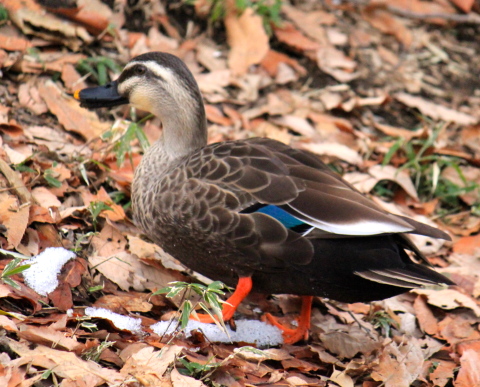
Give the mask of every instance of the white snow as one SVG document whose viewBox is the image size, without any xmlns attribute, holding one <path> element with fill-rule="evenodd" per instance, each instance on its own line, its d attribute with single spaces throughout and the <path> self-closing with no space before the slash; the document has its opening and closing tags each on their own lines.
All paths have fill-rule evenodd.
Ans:
<svg viewBox="0 0 480 387">
<path fill-rule="evenodd" d="M 50 247 L 45 249 L 42 253 L 23 262 L 32 266 L 24 271 L 23 274 L 26 284 L 39 294 L 45 296 L 55 290 L 58 285 L 57 276 L 65 263 L 77 255 L 73 252 L 61 247 Z"/>
<path fill-rule="evenodd" d="M 91 317 L 101 318 L 109 320 L 113 323 L 114 326 L 121 330 L 127 330 L 133 333 L 138 333 L 142 332 L 141 325 L 141 318 L 135 318 L 118 314 L 111 311 L 103 308 L 87 307 L 85 310 L 85 315 Z"/>
<path fill-rule="evenodd" d="M 219 327 L 215 324 L 207 324 L 192 320 L 189 320 L 188 324 L 185 330 L 186 337 L 190 337 L 193 330 L 197 329 L 201 331 L 207 339 L 213 342 L 223 342 L 227 343 L 236 342 L 243 342 L 263 347 L 268 346 L 276 346 L 283 343 L 282 333 L 278 328 L 263 322 L 256 320 L 236 320 L 236 331 L 232 331 L 228 325 L 227 327 L 228 335 Z M 155 324 L 150 327 L 154 332 L 160 336 L 173 333 L 177 325 L 177 321 L 162 321 Z"/>
</svg>

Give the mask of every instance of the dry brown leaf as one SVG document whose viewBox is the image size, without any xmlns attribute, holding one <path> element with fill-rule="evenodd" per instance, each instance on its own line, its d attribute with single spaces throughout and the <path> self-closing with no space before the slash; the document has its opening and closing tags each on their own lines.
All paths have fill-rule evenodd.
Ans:
<svg viewBox="0 0 480 387">
<path fill-rule="evenodd" d="M 48 108 L 43 100 L 40 95 L 38 89 L 34 84 L 34 80 L 30 78 L 26 83 L 22 83 L 19 87 L 19 93 L 18 95 L 20 104 L 25 107 L 29 109 L 34 113 L 38 115 L 48 112 Z"/>
<path fill-rule="evenodd" d="M 29 205 L 20 206 L 16 197 L 5 194 L 0 194 L 0 223 L 6 228 L 6 232 L 3 233 L 7 237 L 8 243 L 7 249 L 15 248 L 20 244 L 28 224 L 29 216 Z"/>
<path fill-rule="evenodd" d="M 476 0 L 449 0 L 464 12 L 466 13 L 470 12 L 475 1 Z"/>
<path fill-rule="evenodd" d="M 460 369 L 457 377 L 454 383 L 455 387 L 474 387 L 480 386 L 480 354 L 478 350 L 473 349 L 469 349 L 464 351 L 460 359 Z"/>
<path fill-rule="evenodd" d="M 0 327 L 1 327 L 8 331 L 13 332 L 18 332 L 18 329 L 16 324 L 10 318 L 6 316 L 0 315 Z M 2 296 L 0 295 L 0 297 L 4 297 Z"/>
<path fill-rule="evenodd" d="M 478 122 L 478 118 L 467 114 L 426 100 L 420 97 L 401 92 L 394 95 L 394 98 L 400 102 L 410 107 L 418 109 L 422 114 L 431 118 L 448 122 L 454 122 L 461 125 L 472 125 Z"/>
<path fill-rule="evenodd" d="M 273 30 L 278 40 L 299 51 L 313 51 L 317 50 L 321 46 L 317 43 L 304 35 L 291 23 L 283 22 L 281 26 L 275 26 Z"/>
<path fill-rule="evenodd" d="M 174 387 L 206 387 L 206 385 L 199 380 L 180 374 L 176 368 L 174 368 L 171 373 L 170 375 L 173 386 Z"/>
<path fill-rule="evenodd" d="M 407 48 L 411 45 L 413 39 L 411 30 L 405 26 L 403 22 L 398 18 L 394 16 L 389 12 L 374 5 L 372 6 L 366 7 L 362 13 L 363 18 L 373 26 L 384 33 L 392 35 Z"/>
<path fill-rule="evenodd" d="M 281 64 L 285 64 L 292 67 L 297 72 L 301 75 L 306 75 L 307 72 L 305 68 L 298 63 L 298 61 L 291 57 L 280 52 L 270 49 L 261 61 L 261 65 L 267 72 L 271 77 L 276 77 L 279 72 L 279 68 Z"/>
<path fill-rule="evenodd" d="M 115 295 L 106 295 L 98 299 L 94 304 L 95 307 L 100 308 L 104 308 L 111 311 L 115 313 L 123 314 L 125 311 L 130 312 L 140 312 L 147 313 L 151 311 L 153 305 L 145 300 L 147 295 L 135 294 L 131 294 L 122 293 Z"/>
<path fill-rule="evenodd" d="M 262 17 L 256 13 L 252 8 L 246 8 L 239 17 L 235 6 L 227 7 L 228 9 L 224 20 L 224 24 L 226 29 L 228 43 L 231 49 L 228 55 L 228 63 L 229 67 L 235 75 L 241 75 L 245 74 L 250 66 L 259 63 L 267 53 L 269 49 L 269 39 L 264 29 Z"/>
<path fill-rule="evenodd" d="M 408 130 L 403 128 L 399 128 L 379 123 L 380 122 L 372 121 L 375 128 L 379 130 L 388 136 L 397 137 L 403 138 L 408 141 L 414 138 L 422 137 L 425 133 L 426 128 L 422 128 L 417 130 Z"/>
<path fill-rule="evenodd" d="M 480 158 L 480 124 L 475 126 L 471 126 L 463 129 L 460 134 L 463 145 L 471 150 L 476 154 L 477 158 Z"/>
<path fill-rule="evenodd" d="M 459 238 L 461 239 L 456 240 L 453 246 L 453 251 L 456 253 L 461 254 L 476 255 L 480 255 L 480 234 L 469 236 Z"/>
<path fill-rule="evenodd" d="M 99 0 L 77 0 L 76 2 L 77 8 L 57 7 L 47 8 L 50 12 L 62 15 L 85 26 L 90 33 L 97 35 L 106 30 L 112 17 L 112 12 L 110 8 Z M 116 27 L 119 28 L 122 26 L 117 24 Z"/>
<path fill-rule="evenodd" d="M 430 372 L 429 379 L 436 385 L 434 386 L 443 387 L 452 380 L 454 376 L 454 372 L 457 367 L 454 361 L 435 360 L 438 364 L 434 371 L 431 374 Z"/>
<path fill-rule="evenodd" d="M 38 86 L 40 94 L 45 101 L 50 111 L 55 115 L 66 130 L 72 131 L 84 137 L 87 141 L 98 137 L 104 132 L 110 128 L 109 122 L 100 122 L 96 114 L 81 107 L 76 100 L 63 94 L 60 88 L 52 81 L 48 79 L 41 80 Z"/>
<path fill-rule="evenodd" d="M 32 195 L 35 201 L 41 206 L 46 209 L 48 209 L 51 207 L 60 207 L 61 203 L 58 199 L 56 195 L 52 194 L 46 187 L 40 186 L 32 189 Z"/>
<path fill-rule="evenodd" d="M 381 166 L 383 165 L 375 165 L 369 168 L 368 174 L 356 172 L 349 173 L 344 175 L 343 178 L 356 187 L 360 191 L 364 193 L 369 193 L 379 181 L 385 180 L 394 181 L 404 189 L 411 197 L 417 201 L 419 200 L 416 190 L 408 173 L 406 170 L 401 170 L 389 165 Z"/>
<path fill-rule="evenodd" d="M 415 289 L 411 292 L 426 295 L 429 304 L 436 306 L 440 308 L 449 310 L 458 308 L 462 307 L 471 309 L 477 317 L 480 317 L 480 308 L 477 304 L 475 300 L 468 296 L 459 292 L 459 291 L 452 289 L 433 290 L 429 289 Z"/>
<path fill-rule="evenodd" d="M 8 339 L 8 345 L 13 351 L 20 356 L 11 362 L 18 366 L 28 364 L 46 369 L 55 369 L 55 373 L 58 377 L 73 380 L 80 380 L 84 382 L 84 386 L 90 387 L 99 386 L 105 383 L 112 384 L 120 384 L 125 378 L 114 370 L 104 368 L 95 362 L 82 360 L 73 353 L 54 349 L 41 345 L 31 350 L 27 345 Z"/>
<path fill-rule="evenodd" d="M 348 326 L 348 331 L 328 331 L 320 335 L 321 340 L 326 349 L 342 358 L 353 358 L 357 353 L 368 354 L 381 346 L 381 342 L 379 342 L 370 338 L 367 333 L 356 325 Z"/>
<path fill-rule="evenodd" d="M 68 93 L 72 93 L 76 90 L 86 88 L 87 84 L 76 70 L 74 65 L 70 63 L 65 63 L 61 73 L 61 77 L 65 85 L 66 90 Z"/>
<path fill-rule="evenodd" d="M 310 124 L 306 118 L 296 116 L 286 114 L 288 115 L 283 115 L 275 118 L 271 118 L 269 121 L 274 123 L 278 125 L 284 126 L 299 134 L 308 138 L 313 138 L 317 133 L 316 129 Z"/>
<path fill-rule="evenodd" d="M 333 372 L 329 378 L 332 381 L 341 387 L 354 387 L 354 383 L 353 379 L 349 376 L 347 375 L 345 371 L 339 371 L 335 369 L 334 368 Z"/>
<path fill-rule="evenodd" d="M 49 347 L 54 347 L 61 350 L 80 353 L 84 349 L 85 345 L 70 337 L 67 337 L 65 333 L 56 330 L 50 327 L 37 327 L 29 325 L 24 325 L 18 335 L 22 338 L 31 342 Z"/>
<path fill-rule="evenodd" d="M 340 50 L 331 45 L 329 46 L 323 46 L 318 49 L 315 57 L 318 66 L 321 70 L 330 75 L 340 82 L 346 83 L 358 78 L 361 74 L 358 72 L 354 72 L 357 66 L 356 62 L 348 57 Z"/>
<path fill-rule="evenodd" d="M 9 51 L 25 51 L 32 46 L 31 42 L 25 38 L 21 36 L 16 36 L 8 30 L 2 28 L 0 32 L 0 48 Z"/>
<path fill-rule="evenodd" d="M 230 118 L 226 117 L 218 107 L 209 104 L 205 104 L 206 115 L 208 120 L 214 123 L 224 126 L 230 126 L 233 124 Z"/>
<path fill-rule="evenodd" d="M 415 314 L 421 329 L 430 335 L 433 335 L 437 333 L 437 328 L 438 322 L 433 313 L 422 296 L 418 296 L 415 300 L 414 304 Z"/>
<path fill-rule="evenodd" d="M 347 146 L 340 144 L 323 142 L 325 143 L 298 143 L 297 146 L 299 148 L 304 149 L 319 155 L 325 155 L 334 157 L 347 162 L 353 165 L 361 165 L 363 161 L 359 153 Z"/>
<path fill-rule="evenodd" d="M 125 364 L 119 372 L 126 377 L 132 376 L 143 381 L 143 384 L 149 386 L 157 386 L 168 367 L 172 365 L 176 358 L 182 351 L 183 347 L 175 345 L 163 347 L 161 352 L 156 350 L 152 347 L 147 347 L 141 349 L 130 357 L 126 359 Z"/>
<path fill-rule="evenodd" d="M 424 360 L 423 354 L 421 348 L 417 339 L 411 337 L 403 343 L 398 344 L 392 341 L 385 346 L 379 358 L 379 364 L 375 366 L 371 376 L 374 380 L 383 382 L 386 387 L 409 387 L 417 378 L 420 374 Z"/>
<path fill-rule="evenodd" d="M 226 61 L 221 55 L 222 52 L 220 48 L 215 46 L 212 42 L 208 41 L 202 41 L 197 45 L 196 50 L 196 58 L 198 61 L 200 63 L 210 71 L 224 70 L 227 69 Z"/>
<path fill-rule="evenodd" d="M 44 11 L 34 0 L 23 0 L 20 2 L 17 0 L 3 0 L 2 4 L 7 9 L 10 19 L 27 35 L 33 35 L 52 42 L 56 42 L 69 47 L 76 52 L 84 42 L 88 43 L 92 41 L 91 37 L 83 27 L 61 19 Z"/>
<path fill-rule="evenodd" d="M 326 32 L 322 24 L 333 25 L 336 21 L 336 17 L 331 13 L 327 13 L 323 11 L 315 11 L 305 12 L 296 7 L 291 6 L 284 3 L 282 6 L 282 10 L 288 18 L 294 22 L 295 24 L 304 34 L 318 42 L 320 45 L 324 45 L 328 43 Z"/>
</svg>

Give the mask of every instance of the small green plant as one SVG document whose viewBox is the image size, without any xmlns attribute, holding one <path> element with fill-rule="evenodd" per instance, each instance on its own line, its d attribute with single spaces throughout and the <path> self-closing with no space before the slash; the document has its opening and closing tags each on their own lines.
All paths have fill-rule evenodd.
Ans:
<svg viewBox="0 0 480 387">
<path fill-rule="evenodd" d="M 81 234 L 76 234 L 76 241 L 75 246 L 73 249 L 74 252 L 78 252 L 83 250 L 83 245 L 90 243 L 91 238 L 96 235 L 97 235 L 97 232 L 91 232 L 91 231 L 84 234 L 80 233 Z M 93 215 L 91 210 L 92 217 L 93 219 Z M 98 213 L 96 216 L 98 217 Z"/>
<path fill-rule="evenodd" d="M 88 209 L 91 215 L 94 228 L 94 229 L 96 233 L 98 222 L 98 218 L 101 212 L 107 210 L 113 211 L 113 209 L 105 203 L 101 201 L 92 201 L 89 206 Z"/>
<path fill-rule="evenodd" d="M 82 357 L 86 360 L 91 360 L 97 363 L 99 362 L 101 355 L 104 350 L 113 346 L 116 342 L 114 341 L 103 341 L 97 347 L 93 347 L 88 350 L 84 352 Z"/>
<path fill-rule="evenodd" d="M 8 21 L 9 17 L 7 9 L 2 5 L 0 5 L 0 26 L 4 24 Z"/>
<path fill-rule="evenodd" d="M 256 14 L 262 17 L 265 30 L 270 36 L 272 32 L 271 24 L 279 26 L 282 21 L 280 15 L 281 8 L 283 0 L 235 0 L 235 6 L 239 13 L 240 14 L 244 12 L 247 8 L 252 8 Z M 209 17 L 211 24 L 224 19 L 226 14 L 226 0 L 210 0 L 211 6 L 210 15 Z M 194 1 L 190 0 L 186 3 L 194 3 Z"/>
<path fill-rule="evenodd" d="M 146 121 L 152 117 L 151 114 L 136 122 L 130 122 L 124 133 L 114 140 L 113 150 L 117 160 L 117 164 L 119 167 L 123 165 L 127 156 L 128 156 L 133 167 L 131 144 L 136 138 L 138 140 L 143 151 L 149 148 L 150 144 L 141 126 Z M 116 136 L 118 136 L 118 128 L 113 128 L 102 135 L 102 140 L 110 140 Z"/>
<path fill-rule="evenodd" d="M 439 199 L 441 208 L 439 210 L 439 214 L 459 211 L 462 205 L 459 195 L 472 191 L 478 188 L 479 184 L 475 182 L 469 182 L 463 174 L 460 167 L 462 160 L 458 158 L 433 153 L 434 145 L 441 130 L 435 129 L 428 138 L 414 138 L 408 141 L 399 138 L 391 147 L 385 156 L 383 161 L 383 165 L 389 164 L 393 156 L 400 152 L 407 160 L 398 170 L 406 169 L 410 174 L 418 194 L 422 201 L 429 201 L 435 198 Z M 454 168 L 463 183 L 463 186 L 459 186 L 442 176 L 442 172 L 448 167 Z M 384 191 L 385 185 L 380 185 L 377 189 L 381 196 L 385 195 L 389 196 L 394 194 Z"/>
<path fill-rule="evenodd" d="M 202 364 L 195 362 L 190 362 L 184 358 L 180 358 L 178 359 L 182 364 L 185 368 L 179 368 L 179 372 L 184 375 L 193 377 L 197 379 L 201 379 L 205 374 L 217 368 L 221 364 L 216 362 L 215 363 L 211 362 L 214 358 L 213 356 L 206 364 Z"/>
<path fill-rule="evenodd" d="M 184 297 L 183 301 L 179 308 L 180 313 L 179 324 L 181 329 L 184 329 L 187 325 L 191 315 L 196 316 L 195 308 L 199 306 L 219 324 L 225 331 L 226 329 L 222 314 L 222 308 L 221 304 L 225 302 L 220 297 L 225 293 L 222 289 L 227 287 L 219 281 L 215 281 L 207 286 L 200 284 L 177 281 L 169 284 L 170 286 L 166 287 L 155 292 L 151 295 L 166 294 L 166 298 L 173 298 L 181 292 L 184 291 L 187 297 L 191 292 L 198 294 L 202 299 L 197 304 L 193 304 L 190 300 Z M 215 320 L 214 315 L 218 319 Z"/>
<path fill-rule="evenodd" d="M 56 188 L 60 188 L 62 185 L 62 183 L 55 177 L 56 173 L 52 168 L 50 168 L 46 170 L 45 169 L 44 176 L 45 179 L 49 185 Z"/>
<path fill-rule="evenodd" d="M 375 329 L 381 329 L 382 333 L 385 337 L 389 337 L 391 333 L 391 327 L 398 328 L 398 325 L 386 311 L 382 310 L 373 313 L 372 315 L 367 317 L 367 321 L 368 321 L 373 325 Z"/>
<path fill-rule="evenodd" d="M 22 265 L 21 263 L 25 260 L 29 258 L 29 257 L 23 255 L 18 253 L 12 252 L 6 250 L 0 249 L 0 253 L 7 255 L 10 255 L 14 257 L 4 268 L 1 274 L 1 278 L 2 282 L 15 288 L 20 290 L 20 285 L 10 277 L 14 276 L 13 275 L 21 273 L 26 270 L 32 265 L 26 264 Z"/>
<path fill-rule="evenodd" d="M 102 56 L 98 57 L 88 58 L 82 59 L 77 63 L 76 68 L 79 73 L 83 75 L 89 75 L 93 77 L 96 82 L 100 85 L 104 85 L 109 82 L 108 69 L 115 73 L 119 73 L 121 70 L 121 68 L 113 59 Z"/>
</svg>

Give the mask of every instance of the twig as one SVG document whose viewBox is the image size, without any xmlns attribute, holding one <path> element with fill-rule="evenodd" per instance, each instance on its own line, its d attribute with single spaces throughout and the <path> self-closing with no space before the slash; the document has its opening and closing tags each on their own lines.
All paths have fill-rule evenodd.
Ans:
<svg viewBox="0 0 480 387">
<path fill-rule="evenodd" d="M 437 18 L 455 22 L 459 23 L 470 24 L 480 24 L 480 15 L 475 13 L 461 14 L 435 13 L 422 13 L 406 10 L 390 5 L 386 5 L 386 9 L 391 12 L 397 15 L 413 19 L 430 19 Z"/>
</svg>

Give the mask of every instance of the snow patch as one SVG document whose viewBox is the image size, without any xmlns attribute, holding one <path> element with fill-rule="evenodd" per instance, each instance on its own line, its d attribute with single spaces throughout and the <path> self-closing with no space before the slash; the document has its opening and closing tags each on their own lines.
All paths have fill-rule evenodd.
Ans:
<svg viewBox="0 0 480 387">
<path fill-rule="evenodd" d="M 104 308 L 87 307 L 85 310 L 85 315 L 91 317 L 102 318 L 111 321 L 113 325 L 117 328 L 121 330 L 127 330 L 133 333 L 138 333 L 142 332 L 141 325 L 141 318 L 135 318 L 118 314 Z"/>
<path fill-rule="evenodd" d="M 32 266 L 24 271 L 23 274 L 26 284 L 36 292 L 41 295 L 44 296 L 54 291 L 58 285 L 57 277 L 65 263 L 71 259 L 76 257 L 75 253 L 62 247 L 49 247 L 38 255 L 25 261 L 24 264 L 29 264 Z"/>
<path fill-rule="evenodd" d="M 283 344 L 282 332 L 276 327 L 257 320 L 236 320 L 236 331 L 231 330 L 227 325 L 228 336 L 224 331 L 215 324 L 209 324 L 203 323 L 193 320 L 189 320 L 185 332 L 186 337 L 190 337 L 193 330 L 198 329 L 204 334 L 207 339 L 213 342 L 223 342 L 227 343 L 236 342 L 243 342 L 257 345 L 261 347 L 272 346 Z M 162 321 L 155 324 L 150 327 L 154 332 L 160 336 L 173 333 L 177 325 L 177 321 Z"/>
</svg>

